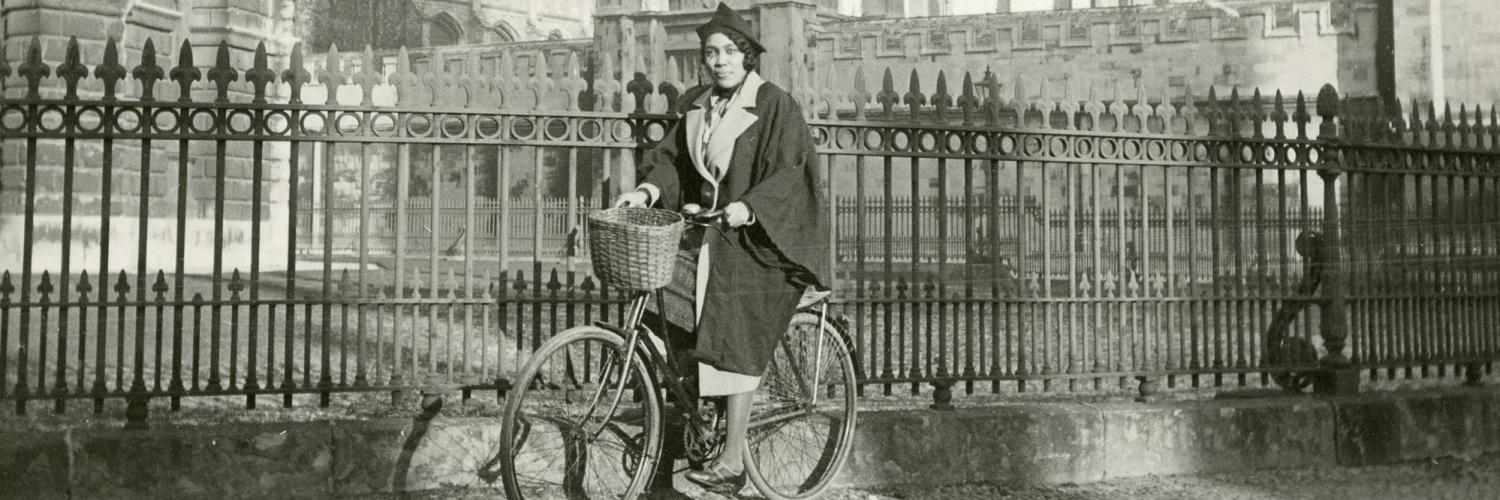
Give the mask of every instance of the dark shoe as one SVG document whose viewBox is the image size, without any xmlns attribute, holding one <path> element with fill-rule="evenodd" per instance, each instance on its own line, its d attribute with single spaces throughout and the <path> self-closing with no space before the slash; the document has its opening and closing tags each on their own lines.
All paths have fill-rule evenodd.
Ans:
<svg viewBox="0 0 1500 500">
<path fill-rule="evenodd" d="M 685 478 L 713 493 L 726 496 L 735 494 L 745 487 L 747 480 L 746 474 L 743 470 L 736 472 L 716 462 L 703 471 L 696 470 L 685 473 Z"/>
</svg>

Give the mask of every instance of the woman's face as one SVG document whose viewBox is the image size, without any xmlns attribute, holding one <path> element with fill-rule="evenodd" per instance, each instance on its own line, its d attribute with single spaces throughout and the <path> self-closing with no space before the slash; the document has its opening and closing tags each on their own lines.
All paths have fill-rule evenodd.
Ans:
<svg viewBox="0 0 1500 500">
<path fill-rule="evenodd" d="M 722 88 L 731 88 L 740 84 L 745 78 L 747 74 L 744 65 L 745 54 L 739 50 L 737 45 L 722 33 L 714 33 L 703 43 L 702 52 L 704 61 L 711 71 L 716 84 Z"/>
</svg>

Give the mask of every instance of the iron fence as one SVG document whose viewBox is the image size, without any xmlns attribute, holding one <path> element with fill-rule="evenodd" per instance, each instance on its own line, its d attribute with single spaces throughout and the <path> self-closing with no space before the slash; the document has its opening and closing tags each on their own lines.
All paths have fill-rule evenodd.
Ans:
<svg viewBox="0 0 1500 500">
<path fill-rule="evenodd" d="M 584 80 L 576 65 L 555 80 L 411 72 L 404 58 L 388 79 L 372 69 L 345 75 L 337 53 L 316 74 L 329 103 L 302 102 L 312 79 L 295 50 L 285 71 L 271 71 L 263 48 L 243 73 L 231 66 L 226 44 L 205 73 L 185 43 L 172 70 L 159 67 L 150 41 L 128 73 L 112 41 L 93 70 L 81 64 L 76 42 L 54 69 L 33 44 L 16 72 L 26 91 L 0 99 L 0 134 L 22 162 L 5 164 L 6 243 L 22 247 L 0 278 L 0 396 L 24 412 L 27 402 L 126 399 L 137 422 L 150 398 L 280 395 L 287 406 L 297 394 L 425 389 L 499 390 L 529 352 L 562 326 L 618 318 L 623 297 L 591 279 L 579 220 L 631 184 L 637 156 L 672 128 L 684 85 L 669 67 L 667 82 Z M 929 95 L 914 72 L 908 93 L 897 94 L 888 73 L 879 92 L 823 93 L 792 85 L 808 112 L 830 196 L 837 307 L 852 332 L 863 388 L 932 392 L 943 403 L 958 383 L 968 392 L 1127 386 L 1149 395 L 1160 385 L 1305 385 L 1307 374 L 1365 369 L 1370 376 L 1480 375 L 1500 352 L 1497 168 L 1500 126 L 1466 112 L 1403 116 L 1349 110 L 1330 86 L 1315 99 L 1193 97 L 1106 103 L 1006 100 L 992 74 L 952 95 L 943 76 Z M 372 92 L 394 87 L 392 106 L 374 105 Z M 131 97 L 119 90 L 127 74 L 140 83 Z M 614 75 L 607 54 L 594 75 Z M 626 112 L 584 112 L 582 102 Z M 338 193 L 392 190 L 387 198 Z M 358 88 L 360 103 L 340 101 Z"/>
<path fill-rule="evenodd" d="M 345 206 L 303 205 L 301 226 L 310 230 L 297 241 L 298 252 L 313 258 L 322 257 L 321 236 L 323 230 L 332 232 L 334 258 L 357 257 L 361 240 L 372 257 L 395 258 L 398 212 L 404 213 L 407 254 L 429 254 L 432 232 L 444 236 L 438 241 L 439 251 L 445 257 L 461 256 L 471 244 L 476 258 L 489 261 L 497 260 L 503 249 L 516 249 L 505 253 L 513 260 L 560 261 L 569 256 L 584 258 L 588 256 L 586 214 L 599 209 L 601 200 L 584 198 L 570 203 L 565 199 L 543 199 L 539 210 L 535 200 L 528 198 L 512 198 L 503 210 L 499 199 L 481 198 L 475 201 L 472 228 L 464 200 L 452 201 L 436 210 L 437 226 L 431 225 L 434 216 L 430 198 L 411 198 L 403 212 L 390 204 L 370 203 L 360 208 L 356 202 Z M 534 255 L 530 243 L 538 236 L 541 240 L 540 253 Z M 332 224 L 326 229 L 321 225 L 326 210 Z M 507 239 L 503 246 L 500 238 L 503 233 Z M 369 223 L 360 226 L 366 216 Z"/>
</svg>

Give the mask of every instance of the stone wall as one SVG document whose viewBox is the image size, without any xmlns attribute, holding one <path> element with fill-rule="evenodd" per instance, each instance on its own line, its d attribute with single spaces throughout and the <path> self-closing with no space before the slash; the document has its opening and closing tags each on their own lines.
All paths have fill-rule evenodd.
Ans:
<svg viewBox="0 0 1500 500">
<path fill-rule="evenodd" d="M 1500 102 L 1500 85 L 1495 84 L 1493 74 L 1500 69 L 1500 37 L 1494 29 L 1500 22 L 1500 14 L 1494 13 L 1494 4 L 1485 0 L 1444 0 L 1438 3 L 1441 13 L 1435 20 L 1431 8 L 1434 0 L 1395 0 L 1395 21 L 1396 74 L 1398 95 L 1409 108 L 1412 99 L 1424 102 L 1435 98 L 1459 103 L 1491 105 Z M 1442 67 L 1434 66 L 1432 46 L 1440 40 Z M 1442 82 L 1441 89 L 1434 89 L 1434 80 Z M 1441 29 L 1435 34 L 1434 27 Z"/>
</svg>

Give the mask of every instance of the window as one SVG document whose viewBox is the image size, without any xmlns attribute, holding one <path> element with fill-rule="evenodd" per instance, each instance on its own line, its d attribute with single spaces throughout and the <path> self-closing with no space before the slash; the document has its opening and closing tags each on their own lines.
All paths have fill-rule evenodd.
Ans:
<svg viewBox="0 0 1500 500">
<path fill-rule="evenodd" d="M 465 58 L 459 57 L 457 58 L 451 58 L 445 61 L 444 70 L 451 75 L 460 75 L 465 74 Z"/>
<path fill-rule="evenodd" d="M 701 65 L 701 56 L 698 50 L 677 50 L 668 52 L 669 59 L 675 62 L 679 77 L 683 83 L 690 86 L 698 84 L 698 75 Z"/>
<path fill-rule="evenodd" d="M 514 58 L 514 73 L 516 77 L 523 78 L 528 78 L 532 77 L 535 70 L 536 63 L 533 57 L 529 55 L 519 55 Z"/>
<path fill-rule="evenodd" d="M 456 45 L 461 42 L 461 30 L 456 21 L 450 16 L 446 14 L 440 14 L 432 18 L 429 24 L 428 41 L 430 46 L 443 46 Z"/>
</svg>

